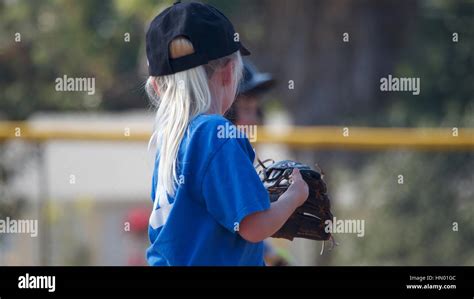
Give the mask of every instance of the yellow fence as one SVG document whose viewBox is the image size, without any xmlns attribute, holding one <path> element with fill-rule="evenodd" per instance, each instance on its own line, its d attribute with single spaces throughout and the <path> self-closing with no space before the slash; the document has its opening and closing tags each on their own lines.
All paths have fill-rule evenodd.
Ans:
<svg viewBox="0 0 474 299">
<path fill-rule="evenodd" d="M 284 144 L 293 148 L 322 149 L 365 150 L 384 150 L 402 148 L 418 150 L 459 150 L 470 151 L 474 150 L 474 128 L 396 128 L 340 127 L 267 127 L 263 126 L 257 128 L 256 143 L 267 143 Z M 0 140 L 13 139 L 29 140 L 39 142 L 51 140 L 119 141 L 128 141 L 143 142 L 148 141 L 151 132 L 147 130 L 91 128 L 82 125 L 72 126 L 74 129 L 59 126 L 44 128 L 30 125 L 26 122 L 0 122 Z"/>
</svg>

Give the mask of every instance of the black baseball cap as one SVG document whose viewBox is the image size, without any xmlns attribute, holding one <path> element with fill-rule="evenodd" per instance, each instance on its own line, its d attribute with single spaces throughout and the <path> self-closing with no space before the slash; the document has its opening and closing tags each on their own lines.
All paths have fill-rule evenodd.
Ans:
<svg viewBox="0 0 474 299">
<path fill-rule="evenodd" d="M 179 1 L 173 5 L 166 9 L 153 19 L 146 34 L 146 50 L 148 62 L 149 76 L 160 76 L 172 74 L 206 64 L 210 61 L 227 56 L 239 50 L 243 56 L 250 55 L 250 52 L 241 44 L 239 40 L 235 40 L 235 31 L 231 22 L 217 9 L 210 5 L 197 2 L 190 2 L 182 3 Z M 179 37 L 183 37 L 189 40 L 193 45 L 195 53 L 174 59 L 170 57 L 169 46 L 172 41 Z"/>
<path fill-rule="evenodd" d="M 272 87 L 274 83 L 274 79 L 272 78 L 271 74 L 267 73 L 260 73 L 256 67 L 248 60 L 244 60 L 243 76 L 238 89 L 240 95 L 245 95 L 258 94 L 264 92 L 268 90 Z"/>
</svg>

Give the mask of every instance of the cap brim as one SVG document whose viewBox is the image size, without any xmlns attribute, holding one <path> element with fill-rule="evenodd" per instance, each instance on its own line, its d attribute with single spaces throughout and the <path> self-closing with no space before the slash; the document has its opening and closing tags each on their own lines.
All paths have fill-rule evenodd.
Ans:
<svg viewBox="0 0 474 299">
<path fill-rule="evenodd" d="M 244 95 L 259 94 L 268 91 L 274 85 L 275 81 L 271 76 L 270 74 L 258 74 L 250 81 L 241 85 L 239 88 L 239 93 L 240 95 Z"/>
<path fill-rule="evenodd" d="M 251 52 L 245 47 L 241 44 L 240 45 L 240 52 L 242 56 L 247 56 L 251 55 Z"/>
</svg>

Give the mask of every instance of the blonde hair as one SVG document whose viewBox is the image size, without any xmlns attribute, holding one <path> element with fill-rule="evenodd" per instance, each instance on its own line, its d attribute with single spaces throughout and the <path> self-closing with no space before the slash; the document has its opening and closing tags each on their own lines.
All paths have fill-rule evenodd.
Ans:
<svg viewBox="0 0 474 299">
<path fill-rule="evenodd" d="M 168 196 L 175 196 L 176 187 L 179 182 L 177 172 L 177 158 L 180 145 L 187 131 L 189 123 L 195 116 L 206 112 L 210 109 L 212 98 L 209 80 L 215 71 L 230 62 L 234 63 L 234 89 L 237 94 L 237 88 L 242 72 L 242 59 L 238 51 L 228 56 L 211 61 L 206 65 L 193 68 L 184 71 L 169 75 L 148 78 L 145 87 L 151 101 L 157 108 L 153 135 L 150 139 L 149 146 L 156 145 L 159 155 L 159 162 L 155 200 L 159 199 L 161 204 Z M 194 53 L 193 45 L 189 40 L 183 37 L 179 37 L 170 43 L 170 52 L 171 58 L 179 58 Z M 157 84 L 158 95 L 153 87 L 153 81 Z"/>
</svg>

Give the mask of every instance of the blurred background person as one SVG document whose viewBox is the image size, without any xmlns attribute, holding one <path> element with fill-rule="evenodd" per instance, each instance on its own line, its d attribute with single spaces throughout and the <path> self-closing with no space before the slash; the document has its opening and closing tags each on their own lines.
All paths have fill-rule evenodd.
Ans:
<svg viewBox="0 0 474 299">
<path fill-rule="evenodd" d="M 269 73 L 260 73 L 254 65 L 247 59 L 244 59 L 244 64 L 243 77 L 238 89 L 239 95 L 231 107 L 226 113 L 225 117 L 237 125 L 262 125 L 264 116 L 262 106 L 263 94 L 270 90 L 274 84 L 274 80 Z"/>
<path fill-rule="evenodd" d="M 126 246 L 127 250 L 127 266 L 147 266 L 144 251 L 145 253 L 148 243 L 148 228 L 149 210 L 146 208 L 132 208 L 128 213 L 125 220 L 128 225 L 129 230 L 130 234 L 127 235 L 129 239 Z"/>
</svg>

